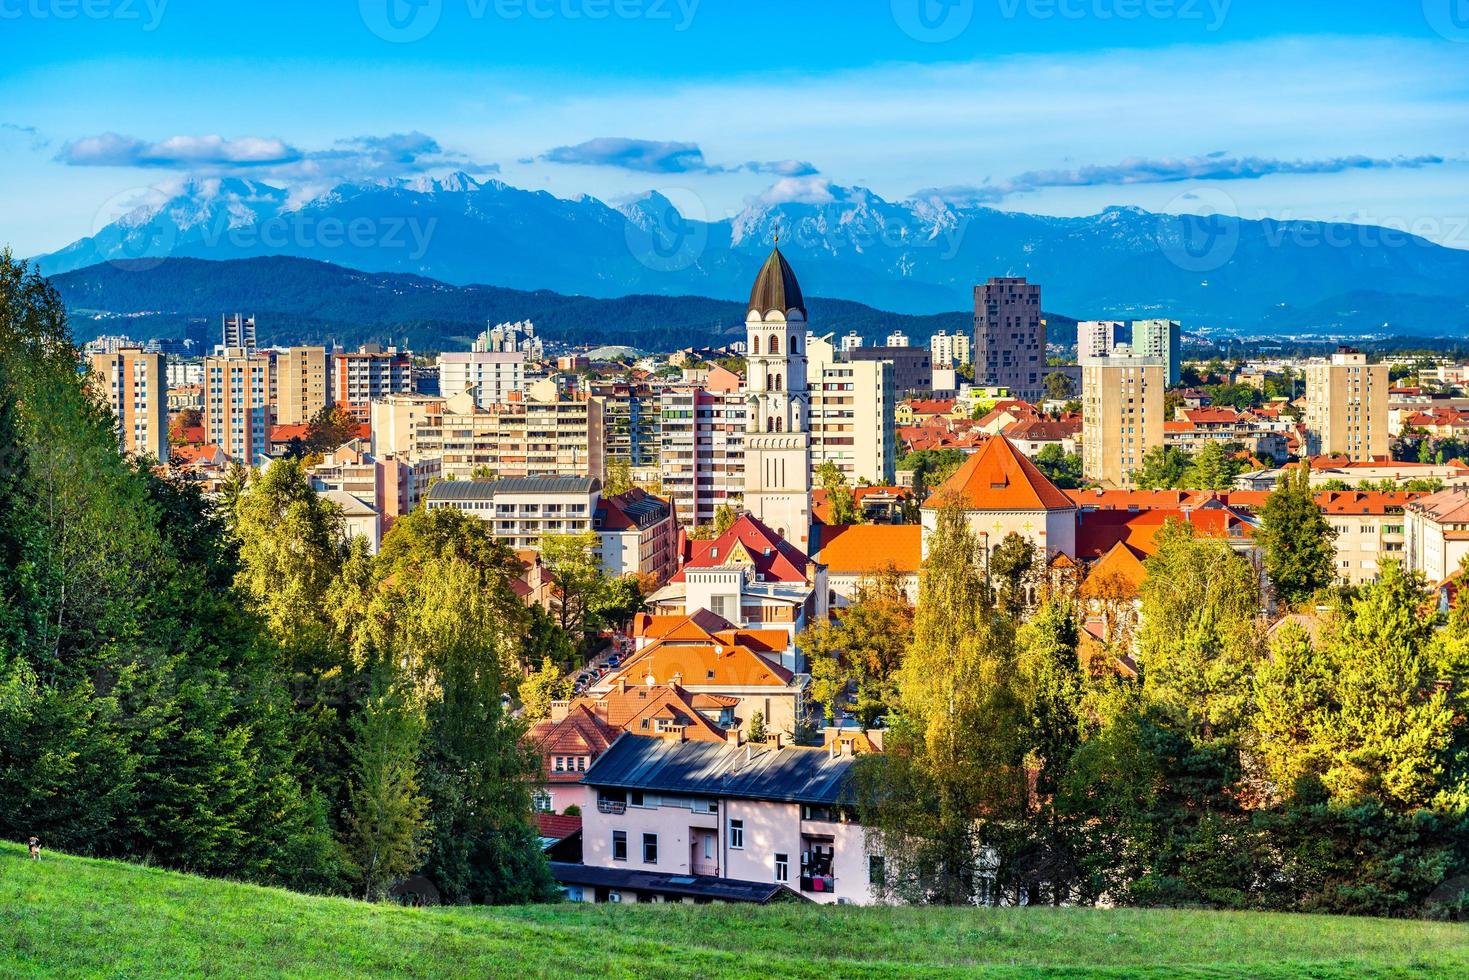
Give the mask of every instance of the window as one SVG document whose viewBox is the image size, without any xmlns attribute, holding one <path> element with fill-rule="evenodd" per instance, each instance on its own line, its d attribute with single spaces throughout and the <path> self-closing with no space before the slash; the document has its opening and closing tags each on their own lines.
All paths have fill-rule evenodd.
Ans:
<svg viewBox="0 0 1469 980">
<path fill-rule="evenodd" d="M 625 831 L 615 830 L 612 836 L 612 859 L 615 861 L 627 861 L 627 836 Z"/>
<path fill-rule="evenodd" d="M 543 791 L 538 791 L 533 798 L 533 807 L 536 812 L 547 813 L 552 812 L 552 800 L 549 794 Z"/>
<path fill-rule="evenodd" d="M 789 865 L 788 854 L 784 853 L 776 853 L 774 856 L 774 880 L 781 883 L 788 882 L 789 878 Z"/>
<path fill-rule="evenodd" d="M 868 866 L 869 864 L 869 883 L 876 885 L 882 885 L 885 881 L 885 858 L 880 855 L 869 855 Z"/>
<path fill-rule="evenodd" d="M 656 864 L 658 860 L 658 839 L 656 834 L 650 833 L 644 833 L 642 838 L 643 854 L 643 862 L 649 864 Z"/>
<path fill-rule="evenodd" d="M 744 829 L 742 820 L 729 820 L 729 846 L 733 849 L 743 849 L 744 841 Z"/>
<path fill-rule="evenodd" d="M 644 795 L 643 791 L 629 791 L 628 800 L 629 805 L 637 807 L 641 807 L 645 806 Z"/>
</svg>

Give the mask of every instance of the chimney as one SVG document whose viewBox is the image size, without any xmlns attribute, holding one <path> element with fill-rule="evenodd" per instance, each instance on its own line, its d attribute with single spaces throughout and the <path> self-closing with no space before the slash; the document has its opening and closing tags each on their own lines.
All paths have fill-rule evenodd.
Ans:
<svg viewBox="0 0 1469 980">
<path fill-rule="evenodd" d="M 747 764 L 752 761 L 755 755 L 753 743 L 745 743 L 745 755 L 744 760 Z"/>
<path fill-rule="evenodd" d="M 627 689 L 626 673 L 619 675 L 617 683 L 617 692 L 620 694 L 625 694 Z"/>
<path fill-rule="evenodd" d="M 833 738 L 828 744 L 830 758 L 835 759 L 840 756 L 839 738 Z"/>
<path fill-rule="evenodd" d="M 841 739 L 840 744 L 842 757 L 849 758 L 853 756 L 853 740 L 849 739 Z"/>
<path fill-rule="evenodd" d="M 782 733 L 776 731 L 773 735 L 773 743 L 775 750 L 781 750 L 783 741 Z"/>
<path fill-rule="evenodd" d="M 553 723 L 561 721 L 565 719 L 569 711 L 569 701 L 561 700 L 563 701 L 553 701 L 550 705 L 550 719 Z"/>
<path fill-rule="evenodd" d="M 676 687 L 681 686 L 683 677 L 681 671 L 675 671 L 671 678 L 670 685 Z"/>
<path fill-rule="evenodd" d="M 736 747 L 744 744 L 744 731 L 738 727 L 734 729 L 735 741 Z"/>
</svg>

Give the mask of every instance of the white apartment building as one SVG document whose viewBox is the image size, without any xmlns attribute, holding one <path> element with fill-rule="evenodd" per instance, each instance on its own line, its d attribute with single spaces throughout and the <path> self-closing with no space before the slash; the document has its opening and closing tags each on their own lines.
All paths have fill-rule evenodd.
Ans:
<svg viewBox="0 0 1469 980">
<path fill-rule="evenodd" d="M 1328 361 L 1307 363 L 1306 368 L 1306 399 L 1305 420 L 1310 454 L 1342 455 L 1353 461 L 1364 462 L 1389 455 L 1388 415 L 1389 367 L 1386 363 L 1369 364 L 1365 354 L 1349 347 L 1341 347 Z"/>
<path fill-rule="evenodd" d="M 486 408 L 508 401 L 510 393 L 525 388 L 525 354 L 521 352 L 474 351 L 442 353 L 438 358 L 440 377 L 440 394 L 446 398 L 471 390 L 479 407 Z"/>
<path fill-rule="evenodd" d="M 863 338 L 855 331 L 850 331 L 848 334 L 842 337 L 840 344 L 842 352 L 845 353 L 860 348 L 864 346 Z"/>
<path fill-rule="evenodd" d="M 1423 573 L 1430 585 L 1441 583 L 1459 570 L 1462 561 L 1469 552 L 1469 488 L 1454 488 L 1427 495 L 1407 504 L 1404 509 L 1406 568 Z"/>
<path fill-rule="evenodd" d="M 896 454 L 895 407 L 898 400 L 893 378 L 893 365 L 886 361 L 839 362 L 829 336 L 807 340 L 807 376 L 810 401 L 811 463 L 813 470 L 825 462 L 834 462 L 854 487 L 862 478 L 879 486 L 893 483 Z"/>
<path fill-rule="evenodd" d="M 1088 359 L 1109 357 L 1118 345 L 1119 339 L 1119 332 L 1125 325 L 1120 321 L 1087 320 L 1079 322 L 1077 326 L 1077 357 L 1079 362 L 1083 363 Z"/>
<path fill-rule="evenodd" d="M 969 364 L 972 359 L 971 337 L 966 333 L 960 332 L 952 335 L 943 330 L 931 336 L 929 345 L 932 362 L 936 367 L 950 367 Z"/>
<path fill-rule="evenodd" d="M 557 476 L 492 480 L 441 480 L 430 487 L 424 502 L 427 509 L 454 508 L 485 521 L 492 536 L 514 549 L 536 549 L 544 536 L 584 533 L 593 529 L 593 518 L 600 495 L 600 481 L 589 477 Z"/>
<path fill-rule="evenodd" d="M 891 347 L 906 347 L 910 346 L 910 340 L 908 336 L 901 331 L 894 331 L 887 336 L 886 341 L 886 346 Z"/>
</svg>

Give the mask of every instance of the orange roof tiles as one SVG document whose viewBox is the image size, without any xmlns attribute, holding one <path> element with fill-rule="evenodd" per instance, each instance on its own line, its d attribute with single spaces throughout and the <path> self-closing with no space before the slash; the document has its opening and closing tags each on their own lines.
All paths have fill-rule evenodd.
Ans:
<svg viewBox="0 0 1469 980">
<path fill-rule="evenodd" d="M 1076 509 L 1075 503 L 1052 482 L 1004 436 L 997 436 L 989 441 L 983 449 L 969 458 L 935 493 L 936 502 L 954 497 L 965 509 L 1005 511 L 1067 511 Z"/>
<path fill-rule="evenodd" d="M 687 687 L 783 687 L 789 683 L 793 675 L 789 670 L 769 660 L 746 645 L 725 643 L 716 639 L 688 641 L 665 639 L 652 644 L 632 655 L 610 678 L 614 686 L 619 679 L 625 679 L 629 687 L 645 683 L 650 674 L 656 684 L 676 684 Z"/>
<path fill-rule="evenodd" d="M 868 525 L 837 525 L 818 528 L 818 560 L 832 572 L 838 574 L 868 574 L 878 572 L 890 567 L 901 573 L 917 572 L 921 563 L 922 529 L 921 525 Z"/>
<path fill-rule="evenodd" d="M 1143 561 L 1144 553 L 1123 541 L 1119 541 L 1095 563 L 1082 586 L 1081 595 L 1087 598 L 1101 597 L 1108 585 L 1120 584 L 1132 595 L 1137 595 L 1147 574 Z"/>
</svg>

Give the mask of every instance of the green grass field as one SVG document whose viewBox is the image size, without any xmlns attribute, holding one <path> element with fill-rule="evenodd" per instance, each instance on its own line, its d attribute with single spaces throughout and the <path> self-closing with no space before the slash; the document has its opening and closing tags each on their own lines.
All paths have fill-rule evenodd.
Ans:
<svg viewBox="0 0 1469 980">
<path fill-rule="evenodd" d="M 1325 917 L 1179 911 L 864 909 L 800 906 L 549 906 L 503 909 L 399 909 L 205 879 L 132 865 L 47 854 L 36 864 L 16 845 L 0 844 L 0 977 L 99 975 L 497 976 L 904 977 L 958 976 L 1227 976 L 1276 977 L 1469 975 L 1469 927 L 1450 924 Z"/>
</svg>

